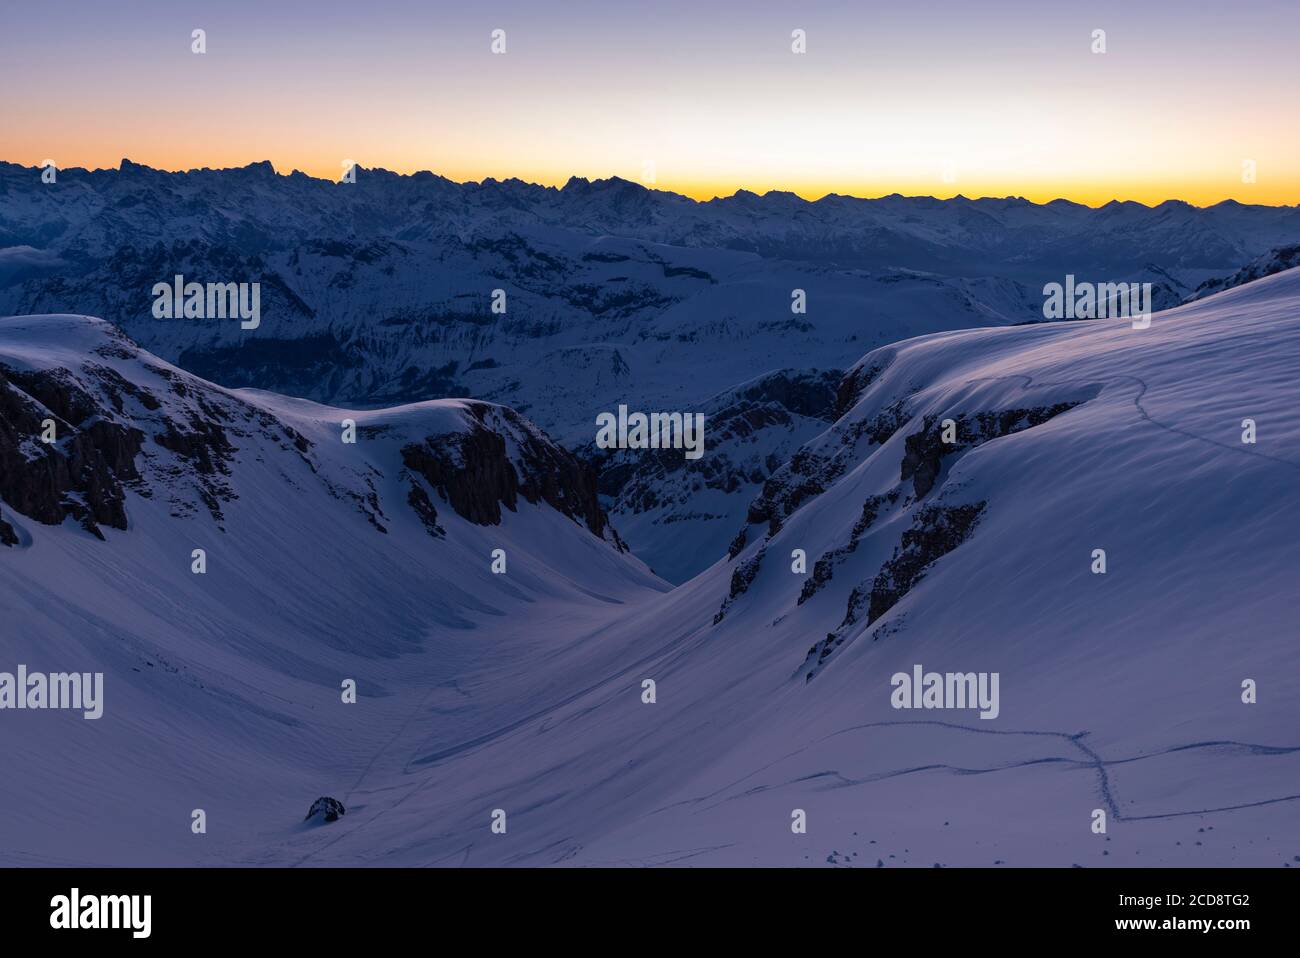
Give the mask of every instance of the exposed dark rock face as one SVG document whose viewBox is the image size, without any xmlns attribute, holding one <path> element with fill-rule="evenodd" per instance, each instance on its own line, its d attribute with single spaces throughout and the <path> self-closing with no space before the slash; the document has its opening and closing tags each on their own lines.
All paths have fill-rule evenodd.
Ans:
<svg viewBox="0 0 1300 958">
<path fill-rule="evenodd" d="M 910 481 L 915 502 L 924 498 L 937 485 L 947 458 L 991 440 L 1037 426 L 1086 401 L 1080 400 L 1042 406 L 925 417 L 919 431 L 904 438 L 904 451 L 900 466 L 900 486 L 884 494 L 869 497 L 845 544 L 822 554 L 802 588 L 796 604 L 807 602 L 832 580 L 835 567 L 857 549 L 859 541 L 885 510 L 902 500 L 905 507 L 914 500 L 904 497 L 903 484 Z M 732 541 L 728 556 L 734 560 L 746 548 L 749 525 L 767 522 L 767 540 L 778 533 L 789 516 L 828 489 L 864 456 L 863 442 L 876 447 L 886 444 L 912 421 L 901 398 L 869 418 L 851 421 L 841 418 L 817 443 L 804 447 L 770 477 L 749 507 L 746 524 Z M 912 586 L 909 580 L 891 600 L 887 582 L 883 580 L 866 588 L 859 586 L 850 598 L 849 613 L 840 629 L 850 626 L 875 603 L 870 622 L 879 617 Z M 838 405 L 852 407 L 870 383 L 888 364 L 889 356 L 849 373 L 840 384 Z M 827 655 L 840 641 L 835 633 L 813 648 Z M 939 521 L 923 507 L 913 519 L 921 524 Z M 943 420 L 952 418 L 952 442 L 944 442 Z M 897 572 L 905 580 L 907 558 L 904 554 Z M 961 512 L 955 513 L 950 522 L 959 523 Z"/>
<path fill-rule="evenodd" d="M 814 595 L 832 579 L 834 566 L 856 550 L 862 536 L 876 520 L 881 511 L 898 500 L 900 492 L 896 489 L 887 494 L 870 496 L 864 503 L 861 514 L 851 530 L 848 542 L 843 546 L 827 552 L 817 560 L 810 576 L 803 585 L 797 604 L 802 604 Z"/>
<path fill-rule="evenodd" d="M 372 526 L 380 533 L 387 534 L 388 530 L 381 520 L 387 521 L 375 485 L 375 478 L 383 475 L 372 467 L 369 474 L 363 478 L 367 489 L 363 492 L 357 489 L 333 490 L 336 497 L 351 501 Z M 408 493 L 408 503 L 410 498 Z"/>
<path fill-rule="evenodd" d="M 102 540 L 101 526 L 127 530 L 127 492 L 162 501 L 174 519 L 208 513 L 224 532 L 224 507 L 237 499 L 240 479 L 248 470 L 268 469 L 291 489 L 302 489 L 303 466 L 331 497 L 360 512 L 377 532 L 388 533 L 391 521 L 381 497 L 387 470 L 364 456 L 321 460 L 312 442 L 270 410 L 172 367 L 154 362 L 118 330 L 86 317 L 101 341 L 69 366 L 32 367 L 0 361 L 0 503 L 47 526 L 73 518 Z M 405 500 L 431 537 L 443 538 L 434 492 L 472 523 L 499 524 L 502 506 L 514 511 L 519 498 L 560 511 L 621 551 L 627 551 L 598 504 L 595 470 L 558 446 L 512 409 L 469 401 L 458 409 L 454 429 L 413 442 L 421 433 L 401 432 L 398 480 L 406 485 Z M 392 439 L 403 426 L 363 423 L 356 432 L 363 440 Z M 26 538 L 21 529 L 0 517 L 0 546 L 22 545 Z M 54 442 L 43 442 L 47 421 L 52 422 Z"/>
<path fill-rule="evenodd" d="M 887 407 L 872 419 L 861 421 L 846 429 L 842 441 L 846 445 L 855 443 L 862 438 L 875 445 L 883 445 L 908 423 L 910 417 L 905 413 L 903 400 L 899 400 Z"/>
<path fill-rule="evenodd" d="M 325 823 L 331 823 L 337 820 L 347 812 L 342 803 L 332 797 L 322 796 L 315 801 L 310 808 L 304 820 L 307 821 L 319 816 Z"/>
<path fill-rule="evenodd" d="M 168 366 L 155 363 L 118 329 L 88 318 L 84 321 L 101 338 L 73 365 L 38 368 L 0 366 L 0 499 L 22 514 L 44 524 L 57 525 L 70 516 L 102 540 L 101 526 L 125 530 L 128 526 L 125 491 L 129 488 L 144 498 L 164 498 L 179 518 L 204 507 L 219 524 L 224 520 L 222 506 L 236 497 L 229 480 L 240 441 L 256 436 L 269 440 L 316 469 L 308 454 L 311 442 L 269 412 Z M 45 420 L 54 420 L 54 443 L 43 442 Z M 134 367 L 111 366 L 100 360 L 133 363 Z"/>
<path fill-rule="evenodd" d="M 762 491 L 750 506 L 746 518 L 748 524 L 768 523 L 768 537 L 775 535 L 780 529 L 786 517 L 792 514 L 805 502 L 821 494 L 843 473 L 847 463 L 819 456 L 805 449 L 799 452 L 764 484 Z"/>
<path fill-rule="evenodd" d="M 715 489 L 727 493 L 733 492 L 743 484 L 761 482 L 768 474 L 768 468 L 748 468 L 732 461 L 726 453 L 713 451 L 697 460 L 686 459 L 682 449 L 661 448 L 654 449 L 616 450 L 609 455 L 596 459 L 599 469 L 599 487 L 602 494 L 616 499 L 625 511 L 639 513 L 655 509 L 669 501 L 678 501 L 677 489 L 669 489 L 662 480 L 679 474 L 688 474 L 696 487 Z M 724 444 L 727 439 L 753 436 L 770 427 L 790 425 L 790 415 L 783 410 L 765 405 L 745 404 L 707 418 L 709 446 Z"/>
<path fill-rule="evenodd" d="M 462 517 L 478 525 L 499 525 L 502 506 L 515 512 L 519 496 L 533 504 L 544 502 L 604 539 L 607 529 L 621 552 L 627 549 L 610 526 L 598 500 L 596 471 L 562 448 L 546 440 L 538 430 L 511 409 L 470 402 L 468 407 L 474 422 L 469 430 L 429 436 L 422 443 L 405 445 L 401 451 L 404 466 L 420 476 Z M 508 433 L 517 448 L 519 470 L 508 455 L 504 433 Z"/>
<path fill-rule="evenodd" d="M 915 497 L 920 500 L 932 490 L 942 469 L 944 458 L 997 438 L 1038 426 L 1081 403 L 1064 402 L 1048 406 L 983 412 L 948 416 L 932 415 L 926 416 L 921 430 L 905 438 L 905 453 L 901 463 L 900 481 L 912 480 Z M 954 442 L 943 442 L 945 418 L 953 421 Z"/>
<path fill-rule="evenodd" d="M 865 598 L 867 605 L 867 620 L 869 625 L 887 612 L 918 583 L 930 565 L 953 550 L 968 538 L 986 507 L 986 501 L 972 504 L 955 506 L 932 505 L 922 508 L 915 515 L 912 527 L 903 533 L 899 549 L 881 569 L 872 584 L 869 594 L 851 596 L 845 622 L 851 624 L 859 613 L 861 601 Z"/>
<path fill-rule="evenodd" d="M 197 472 L 203 475 L 211 475 L 215 473 L 229 474 L 228 460 L 235 450 L 225 431 L 217 420 L 195 416 L 183 425 L 169 419 L 164 430 L 153 437 L 156 443 L 190 461 Z"/>
<path fill-rule="evenodd" d="M 58 525 L 71 515 L 88 531 L 102 539 L 101 524 L 118 529 L 127 529 L 124 483 L 139 479 L 135 464 L 144 438 L 142 431 L 111 420 L 68 371 L 27 372 L 0 366 L 0 497 L 15 510 L 45 524 Z M 40 439 L 45 419 L 54 420 L 56 442 L 46 443 Z M 11 545 L 18 541 L 7 523 L 8 536 L 0 529 L 0 539 Z"/>
<path fill-rule="evenodd" d="M 408 503 L 415 512 L 430 535 L 435 538 L 442 538 L 445 534 L 445 530 L 437 523 L 437 512 L 424 487 L 417 479 L 411 479 L 408 497 Z"/>
<path fill-rule="evenodd" d="M 908 421 L 899 400 L 874 418 L 845 424 L 837 421 L 833 430 L 838 440 L 838 446 L 822 447 L 821 452 L 805 447 L 773 473 L 749 507 L 746 519 L 747 524 L 768 523 L 768 538 L 779 531 L 787 517 L 812 498 L 820 495 L 844 474 L 849 467 L 860 459 L 859 442 L 865 440 L 872 445 L 883 445 Z M 732 559 L 743 548 L 746 532 L 742 529 L 733 544 Z"/>
<path fill-rule="evenodd" d="M 86 369 L 96 377 L 104 394 L 112 405 L 116 413 L 121 414 L 125 411 L 124 396 L 138 401 L 146 410 L 155 411 L 161 408 L 161 402 L 149 391 L 127 380 L 111 367 L 92 363 L 87 365 Z"/>
<path fill-rule="evenodd" d="M 407 445 L 401 449 L 404 465 L 424 478 L 460 516 L 478 525 L 498 525 L 501 520 L 501 504 L 514 511 L 518 495 L 518 479 L 507 457 L 503 438 L 485 429 L 478 429 L 468 433 L 457 432 L 427 437 L 423 445 Z"/>
<path fill-rule="evenodd" d="M 729 593 L 712 621 L 715 625 L 721 622 L 735 600 L 746 592 L 756 577 L 761 568 L 765 555 L 765 548 L 760 548 L 753 557 L 737 566 L 732 575 Z"/>
<path fill-rule="evenodd" d="M 728 558 L 733 559 L 742 552 L 747 543 L 748 535 L 748 526 L 741 528 L 729 545 L 728 550 Z"/>
<path fill-rule="evenodd" d="M 811 371 L 784 371 L 773 373 L 735 390 L 731 394 L 738 403 L 760 403 L 775 404 L 795 414 L 829 422 L 834 421 L 834 406 L 837 384 L 844 376 L 840 370 L 828 369 Z"/>
<path fill-rule="evenodd" d="M 870 361 L 866 361 L 850 370 L 841 380 L 837 386 L 833 411 L 833 421 L 839 421 L 858 401 L 867 388 L 883 373 L 893 360 L 893 353 L 879 350 L 868 357 Z"/>
<path fill-rule="evenodd" d="M 854 625 L 865 615 L 868 627 L 879 620 L 918 584 L 933 564 L 970 538 L 988 503 L 982 502 L 952 506 L 930 505 L 918 510 L 909 529 L 904 532 L 892 558 L 884 564 L 869 585 L 860 585 L 850 594 L 845 618 L 838 629 L 810 648 L 804 663 L 807 680 L 811 680 L 834 652 L 841 647 Z"/>
</svg>

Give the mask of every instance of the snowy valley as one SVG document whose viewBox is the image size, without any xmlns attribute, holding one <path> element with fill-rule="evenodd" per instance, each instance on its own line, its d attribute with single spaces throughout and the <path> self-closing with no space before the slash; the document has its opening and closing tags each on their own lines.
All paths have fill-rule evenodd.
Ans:
<svg viewBox="0 0 1300 958">
<path fill-rule="evenodd" d="M 729 331 L 739 355 L 670 345 L 700 318 L 668 307 L 624 343 L 632 318 L 602 342 L 564 325 L 542 338 L 471 322 L 509 362 L 556 381 L 526 409 L 510 409 L 504 380 L 465 399 L 349 408 L 347 379 L 326 383 L 331 404 L 213 383 L 181 367 L 196 343 L 167 338 L 174 327 L 113 315 L 141 344 L 89 315 L 25 315 L 0 321 L 0 612 L 11 625 L 1 668 L 104 673 L 103 715 L 21 710 L 5 714 L 0 853 L 6 864 L 381 864 L 1282 865 L 1300 856 L 1300 658 L 1293 584 L 1300 513 L 1300 269 L 1286 269 L 1158 313 L 1144 330 L 1127 321 L 1025 322 L 1031 296 L 966 299 L 972 279 L 899 277 L 921 326 L 850 338 L 855 285 L 888 283 L 803 264 L 845 297 L 844 311 L 798 343 Z M 676 202 L 634 188 L 613 206 L 645 240 L 566 239 L 570 263 L 597 249 L 657 292 L 707 281 L 676 269 L 739 277 L 788 303 L 793 276 L 722 247 L 749 221 L 686 215 L 670 232 L 658 207 Z M 588 405 L 627 394 L 618 360 L 638 374 L 636 397 L 701 409 L 714 423 L 703 493 L 693 488 L 681 459 L 578 453 Z M 893 678 L 925 671 L 999 676 L 997 712 L 895 708 Z M 705 554 L 699 563 L 676 558 L 670 523 L 646 562 L 627 547 L 641 524 L 680 510 L 708 514 L 676 548 Z M 68 294 L 70 279 L 28 277 L 6 287 L 10 312 Z M 329 825 L 301 820 L 317 796 L 336 797 L 348 811 Z M 512 184 L 494 184 L 488 217 L 519 217 Z M 612 214 L 588 186 L 571 186 L 598 225 Z M 323 331 L 366 300 L 342 287 Z M 92 268 L 76 295 L 124 295 Z M 682 374 L 689 355 L 712 366 L 708 377 Z M 947 299 L 969 322 L 923 308 Z M 190 831 L 195 808 L 206 812 L 207 834 Z M 384 352 L 382 322 L 372 324 L 374 356 Z M 706 310 L 708 289 L 681 301 Z"/>
</svg>

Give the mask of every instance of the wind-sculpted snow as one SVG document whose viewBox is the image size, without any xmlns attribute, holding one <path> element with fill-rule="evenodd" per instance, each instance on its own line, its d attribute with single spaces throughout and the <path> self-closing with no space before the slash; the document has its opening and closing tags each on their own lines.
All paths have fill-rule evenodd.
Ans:
<svg viewBox="0 0 1300 958">
<path fill-rule="evenodd" d="M 108 421 L 143 432 L 135 480 L 120 478 L 127 529 L 99 523 L 102 542 L 71 519 L 54 526 L 2 504 L 19 545 L 0 548 L 6 659 L 106 673 L 102 718 L 10 711 L 0 723 L 7 774 L 0 777 L 0 856 L 11 862 L 491 865 L 495 864 L 1286 865 L 1300 852 L 1300 657 L 1294 589 L 1300 460 L 1300 270 L 1290 270 L 1154 316 L 1145 330 L 1124 319 L 937 332 L 866 354 L 844 375 L 828 420 L 757 488 L 732 554 L 670 589 L 593 523 L 575 467 L 504 409 L 456 400 L 356 413 L 357 444 L 340 442 L 340 409 L 149 372 L 171 368 L 117 341 L 127 358 L 100 355 L 104 325 L 73 317 L 0 323 L 0 362 L 21 373 L 67 369 Z M 922 701 L 897 709 L 894 678 L 914 671 L 999 678 L 997 708 Z M 210 404 L 229 444 L 206 445 L 212 469 L 157 442 L 162 416 L 193 437 L 176 384 Z M 458 440 L 439 447 L 437 467 L 401 454 L 435 435 L 474 436 L 477 423 L 498 438 L 517 475 L 513 512 L 492 451 Z M 498 495 L 468 501 L 445 471 L 474 461 Z M 300 821 L 320 795 L 347 809 L 325 828 Z M 110 367 L 127 382 L 116 409 L 88 364 Z M 218 520 L 201 500 L 204 476 L 229 483 Z M 189 812 L 203 802 L 210 834 L 190 835 Z M 206 549 L 208 573 L 191 573 L 193 548 Z M 345 679 L 357 681 L 357 703 L 339 700 Z M 493 550 L 504 550 L 509 567 L 493 574 Z M 1109 818 L 1104 835 L 1090 828 L 1098 809 Z M 429 508 L 411 505 L 413 483 Z"/>
</svg>

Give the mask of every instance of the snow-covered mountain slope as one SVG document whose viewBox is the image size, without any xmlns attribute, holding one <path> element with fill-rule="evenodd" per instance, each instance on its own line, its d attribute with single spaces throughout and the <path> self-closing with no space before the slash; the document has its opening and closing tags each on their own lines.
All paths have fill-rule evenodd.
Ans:
<svg viewBox="0 0 1300 958">
<path fill-rule="evenodd" d="M 399 437 L 335 447 L 338 411 L 249 393 L 213 394 L 267 412 L 274 442 L 237 437 L 239 498 L 223 504 L 224 534 L 203 508 L 181 518 L 124 484 L 129 529 L 99 541 L 71 524 L 52 529 L 4 509 L 21 543 L 0 552 L 8 657 L 36 667 L 105 669 L 107 707 L 98 722 L 60 713 L 8 713 L 0 725 L 16 774 L 0 778 L 0 844 L 8 861 L 440 864 L 1283 865 L 1300 853 L 1300 655 L 1292 581 L 1300 506 L 1293 489 L 1300 464 L 1300 270 L 1291 270 L 1155 316 L 1148 330 L 1113 320 L 944 332 L 868 353 L 838 386 L 833 424 L 804 444 L 756 495 L 733 554 L 668 593 L 611 539 L 550 506 L 520 504 L 496 526 L 476 525 L 431 495 L 446 535 L 433 537 L 407 502 L 394 452 L 426 432 L 427 407 L 371 413 Z M 892 676 L 924 671 L 999 674 L 998 713 L 891 707 Z M 298 822 L 318 794 L 340 798 L 348 814 L 326 827 Z M 47 364 L 48 340 L 31 332 L 31 347 L 0 349 L 8 366 Z M 489 574 L 485 554 L 500 541 L 525 553 L 504 576 Z M 157 435 L 131 397 L 111 420 Z M 360 452 L 381 475 L 369 518 Z M 318 474 L 358 493 L 362 503 L 320 492 Z M 190 575 L 189 549 L 208 547 L 208 576 Z M 317 470 L 303 462 L 285 425 L 307 438 Z M 337 684 L 358 677 L 359 703 L 340 704 Z M 208 835 L 189 834 L 190 809 L 208 810 Z M 1243 419 L 1254 420 L 1257 443 L 1242 443 Z M 792 572 L 793 550 L 807 552 L 807 572 Z M 1241 701 L 1246 679 L 1258 684 L 1256 704 Z M 1107 833 L 1092 832 L 1095 809 L 1107 813 Z M 806 814 L 807 834 L 791 832 L 796 810 Z M 436 413 L 466 421 L 459 403 Z M 306 491 L 286 496 L 286 476 Z"/>
<path fill-rule="evenodd" d="M 734 558 L 685 587 L 717 598 L 716 626 L 698 631 L 710 650 L 673 672 L 693 699 L 698 677 L 718 670 L 748 689 L 749 715 L 717 688 L 701 694 L 743 740 L 717 768 L 701 773 L 592 855 L 648 854 L 655 840 L 711 849 L 710 860 L 911 864 L 1289 864 L 1299 848 L 1300 650 L 1292 639 L 1300 619 L 1289 586 L 1299 524 L 1300 418 L 1294 371 L 1300 361 L 1300 270 L 1294 270 L 1158 316 L 1146 331 L 1121 321 L 951 333 L 914 340 L 866 356 L 844 379 L 841 418 L 779 471 L 756 500 Z M 891 677 L 918 664 L 938 672 L 999 672 L 1001 710 L 992 721 L 967 711 L 900 711 L 890 707 Z M 808 811 L 809 838 L 793 837 L 786 826 L 791 808 Z M 1110 817 L 1107 835 L 1092 834 L 1089 815 L 1099 807 Z M 790 572 L 794 549 L 807 551 L 809 575 Z M 1262 690 L 1257 705 L 1241 701 L 1247 678 Z M 1258 442 L 1242 443 L 1244 419 L 1255 422 Z M 1106 573 L 1093 574 L 1097 548 L 1106 550 Z M 952 420 L 954 443 L 943 443 L 943 420 Z"/>
<path fill-rule="evenodd" d="M 0 671 L 104 672 L 104 716 L 91 722 L 69 711 L 0 711 L 0 746 L 7 768 L 0 789 L 0 846 L 6 861 L 184 861 L 194 856 L 224 858 L 268 808 L 341 785 L 337 771 L 359 774 L 356 756 L 377 751 L 410 692 L 454 726 L 466 701 L 484 702 L 466 673 L 513 645 L 563 660 L 562 633 L 512 639 L 506 629 L 479 631 L 474 622 L 544 623 L 562 607 L 573 621 L 667 587 L 626 551 L 598 504 L 594 472 L 509 408 L 450 400 L 359 413 L 266 394 L 218 388 L 143 352 L 107 322 L 78 315 L 0 319 L 0 611 L 9 624 L 0 647 Z M 188 831 L 193 807 L 211 815 L 210 845 Z M 341 682 L 355 679 L 361 705 L 343 705 Z M 502 550 L 505 574 L 492 573 L 495 550 Z M 356 443 L 343 442 L 347 422 L 355 424 Z M 41 442 L 48 420 L 55 443 Z M 207 571 L 194 573 L 199 549 Z"/>
<path fill-rule="evenodd" d="M 865 357 L 842 388 L 843 417 L 795 458 L 802 480 L 771 484 L 739 555 L 592 633 L 602 644 L 635 646 L 619 672 L 584 671 L 580 697 L 558 696 L 522 723 L 478 726 L 472 736 L 431 735 L 411 745 L 421 754 L 399 810 L 372 815 L 311 848 L 309 863 L 402 859 L 453 862 L 1179 865 L 1290 863 L 1300 842 L 1296 820 L 1300 675 L 1290 583 L 1300 506 L 1292 492 L 1300 451 L 1293 370 L 1300 359 L 1300 271 L 1157 316 L 1147 331 L 1119 321 L 954 333 L 917 339 Z M 969 711 L 894 710 L 890 678 L 917 665 L 940 672 L 998 672 L 1001 704 L 994 720 Z M 488 809 L 518 810 L 505 837 L 489 833 Z M 958 442 L 936 445 L 931 417 L 954 419 Z M 1241 419 L 1257 421 L 1259 443 L 1241 444 Z M 808 552 L 809 574 L 791 572 L 792 550 Z M 1243 680 L 1259 683 L 1258 704 L 1241 702 Z M 791 833 L 793 810 L 807 813 L 808 834 Z M 1107 572 L 1093 575 L 1094 549 L 1106 549 Z M 655 705 L 640 699 L 644 679 L 657 682 Z M 1107 834 L 1092 833 L 1096 808 L 1107 813 Z M 815 587 L 814 559 L 833 570 Z"/>
</svg>

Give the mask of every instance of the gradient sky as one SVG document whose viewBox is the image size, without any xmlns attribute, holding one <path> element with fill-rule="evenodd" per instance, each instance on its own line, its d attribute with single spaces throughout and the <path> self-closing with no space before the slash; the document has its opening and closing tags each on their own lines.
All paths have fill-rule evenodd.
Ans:
<svg viewBox="0 0 1300 958">
<path fill-rule="evenodd" d="M 1061 196 L 1098 206 L 1110 198 L 1300 204 L 1300 0 L 1079 0 L 908 0 L 904 3 L 737 0 L 530 3 L 340 2 L 273 0 L 70 2 L 6 3 L 0 22 L 0 158 L 29 165 L 116 167 L 122 157 L 166 169 L 237 166 L 256 160 L 337 179 L 345 159 L 402 172 L 429 169 L 457 180 L 511 177 L 558 186 L 573 175 L 644 180 L 647 161 L 654 164 L 655 186 L 702 198 L 747 190 L 789 189 L 811 199 L 826 194 L 1021 195 L 1040 202 Z M 507 30 L 508 54 L 489 53 L 492 29 Z M 206 29 L 208 53 L 190 53 L 190 32 Z M 1108 53 L 1090 53 L 1091 31 L 1106 29 Z M 790 33 L 807 30 L 808 53 L 790 53 Z M 1257 183 L 1242 183 L 1244 159 L 1257 163 Z"/>
</svg>

